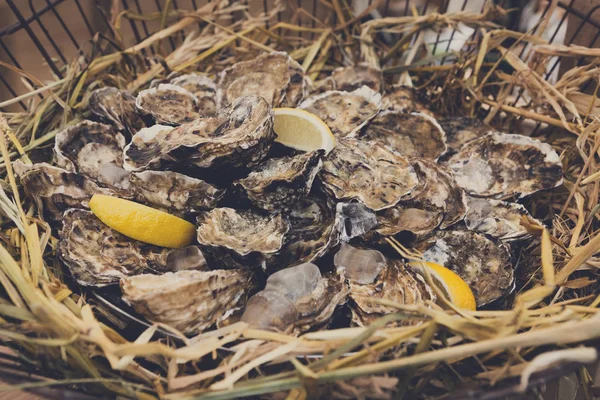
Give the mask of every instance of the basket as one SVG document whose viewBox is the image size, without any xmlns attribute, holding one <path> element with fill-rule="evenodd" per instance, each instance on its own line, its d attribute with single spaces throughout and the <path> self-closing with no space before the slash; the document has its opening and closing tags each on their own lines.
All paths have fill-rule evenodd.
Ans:
<svg viewBox="0 0 600 400">
<path fill-rule="evenodd" d="M 507 65 L 505 56 L 477 61 L 477 52 L 487 55 L 485 36 L 496 29 L 491 20 L 516 30 L 519 22 L 486 3 L 479 12 L 486 13 L 480 20 L 471 9 L 479 0 L 464 0 L 449 20 L 429 9 L 448 10 L 451 1 L 388 0 L 379 2 L 301 1 L 246 0 L 231 4 L 198 0 L 44 0 L 5 0 L 6 15 L 0 18 L 0 88 L 0 110 L 8 122 L 1 121 L 3 157 L 15 158 L 30 151 L 35 161 L 48 159 L 53 138 L 61 124 L 59 111 L 46 109 L 44 100 L 55 96 L 67 100 L 69 117 L 76 110 L 92 77 L 101 67 L 97 60 L 116 65 L 138 79 L 156 68 L 160 77 L 169 74 L 173 55 L 193 27 L 234 26 L 224 42 L 199 47 L 183 63 L 200 65 L 229 46 L 243 52 L 255 46 L 241 30 L 253 23 L 267 31 L 275 25 L 291 31 L 285 40 L 318 44 L 297 57 L 312 58 L 314 76 L 334 64 L 341 65 L 348 59 L 327 60 L 324 43 L 341 48 L 360 42 L 360 54 L 369 62 L 373 62 L 373 42 L 386 42 L 385 34 L 407 35 L 408 30 L 389 30 L 373 24 L 357 38 L 351 28 L 372 19 L 377 11 L 384 16 L 394 13 L 396 28 L 417 15 L 436 17 L 410 22 L 419 28 L 409 36 L 428 28 L 437 30 L 437 40 L 428 44 L 433 55 L 442 47 L 442 58 L 415 53 L 412 61 L 388 73 L 415 74 L 417 84 L 432 84 L 453 95 L 437 94 L 436 108 L 449 112 L 467 111 L 497 126 L 547 138 L 563 153 L 570 182 L 566 192 L 552 193 L 546 203 L 539 195 L 528 202 L 550 209 L 546 214 L 557 217 L 551 237 L 531 227 L 538 240 L 520 253 L 542 262 L 545 267 L 532 272 L 542 284 L 522 283 L 516 301 L 526 313 L 557 301 L 564 313 L 575 313 L 572 332 L 553 310 L 547 314 L 559 323 L 556 337 L 545 339 L 529 326 L 494 337 L 504 344 L 479 352 L 475 338 L 485 339 L 485 332 L 462 335 L 473 347 L 451 354 L 464 327 L 436 322 L 406 342 L 405 353 L 385 345 L 385 338 L 398 332 L 385 330 L 382 324 L 328 339 L 327 333 L 315 340 L 328 341 L 318 356 L 307 350 L 277 352 L 291 337 L 265 332 L 248 331 L 237 336 L 241 342 L 269 346 L 239 368 L 210 373 L 233 356 L 223 333 L 219 345 L 209 334 L 190 341 L 163 327 L 153 327 L 104 292 L 80 292 L 53 257 L 56 241 L 33 207 L 11 217 L 5 209 L 15 210 L 20 199 L 6 162 L 2 163 L 4 213 L 0 267 L 0 338 L 16 355 L 0 355 L 8 369 L 32 373 L 36 383 L 23 383 L 22 388 L 67 385 L 90 396 L 118 395 L 130 398 L 230 398 L 286 392 L 288 398 L 328 398 L 334 391 L 339 398 L 381 398 L 411 396 L 413 388 L 428 398 L 487 399 L 544 397 L 550 399 L 584 393 L 591 397 L 592 378 L 584 365 L 593 360 L 568 354 L 556 356 L 534 372 L 523 391 L 518 382 L 519 373 L 539 354 L 581 345 L 590 351 L 600 336 L 600 323 L 593 317 L 598 286 L 591 282 L 595 272 L 579 271 L 582 264 L 598 268 L 594 256 L 600 248 L 595 232 L 597 208 L 587 206 L 598 193 L 595 167 L 596 95 L 600 31 L 600 5 L 593 7 L 580 1 L 551 1 L 539 10 L 543 19 L 527 34 L 498 34 L 506 48 L 528 43 L 539 45 L 538 58 L 524 58 L 532 50 L 525 45 Z M 506 72 L 500 77 L 514 89 L 490 88 L 478 92 L 476 80 L 468 87 L 456 82 L 457 68 L 467 65 L 479 80 L 496 67 Z M 470 357 L 469 372 L 493 376 L 486 370 L 488 359 L 502 359 L 506 370 L 494 369 L 497 375 L 481 384 L 453 384 L 464 376 L 453 368 L 457 359 Z M 454 26 L 464 21 L 476 27 L 467 45 L 466 57 L 452 55 L 451 46 L 461 30 L 442 31 L 444 25 Z M 197 360 L 184 365 L 194 383 L 172 385 L 170 379 L 178 374 L 179 347 L 202 353 Z M 543 97 L 549 93 L 535 90 L 540 81 L 560 83 L 557 104 Z M 559 15 L 552 32 L 544 29 L 545 41 L 532 39 L 547 15 Z M 338 375 L 333 365 L 345 356 L 364 358 Z M 233 374 L 241 374 L 228 388 L 215 391 L 209 385 Z M 47 266 L 37 265 L 39 278 L 33 278 L 36 246 L 45 252 Z M 327 42 L 323 31 L 340 33 L 348 42 Z M 71 319 L 66 330 L 48 328 L 68 314 Z M 554 273 L 570 279 L 572 287 L 555 285 Z M 499 0 L 496 5 L 506 9 L 520 6 L 517 1 Z M 565 247 L 576 231 L 577 254 Z M 448 358 L 440 359 L 428 348 L 448 350 Z M 20 227 L 8 219 L 26 218 L 32 225 Z M 428 380 L 434 380 L 437 368 L 443 378 L 429 387 Z M 564 34 L 564 46 L 548 46 Z M 169 27 L 184 21 L 185 29 L 169 31 Z M 570 71 L 578 71 L 579 77 L 560 80 Z M 390 352 L 379 361 L 378 345 Z M 211 349 L 204 353 L 193 343 L 202 343 Z M 543 80 L 529 81 L 534 70 Z M 325 364 L 314 369 L 314 357 Z M 562 200 L 565 209 L 552 210 Z M 335 386 L 335 382 L 347 380 L 346 386 Z M 157 41 L 156 32 L 168 32 Z M 484 310 L 477 318 L 491 317 Z M 545 322 L 531 319 L 534 327 Z M 34 132 L 25 140 L 23 132 Z M 26 275 L 20 268 L 32 268 Z M 267 376 L 253 384 L 262 373 Z M 20 381 L 29 379 L 17 374 Z"/>
</svg>

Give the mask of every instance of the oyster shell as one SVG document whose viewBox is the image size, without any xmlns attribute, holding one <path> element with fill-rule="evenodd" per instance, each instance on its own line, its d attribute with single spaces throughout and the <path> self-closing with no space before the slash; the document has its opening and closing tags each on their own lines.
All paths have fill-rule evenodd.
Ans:
<svg viewBox="0 0 600 400">
<path fill-rule="evenodd" d="M 429 237 L 417 243 L 414 247 L 423 252 L 423 260 L 436 263 L 455 271 L 470 287 L 473 291 L 478 307 L 491 303 L 510 291 L 514 286 L 514 268 L 511 263 L 510 254 L 508 247 L 481 234 L 469 231 L 455 230 L 457 231 L 437 231 Z"/>
<path fill-rule="evenodd" d="M 417 112 L 428 115 L 435 118 L 435 114 L 426 107 L 428 100 L 420 93 L 413 88 L 405 86 L 393 86 L 391 90 L 382 97 L 382 109 L 407 113 Z"/>
<path fill-rule="evenodd" d="M 152 116 L 157 124 L 178 125 L 193 121 L 201 116 L 198 110 L 198 98 L 194 95 L 180 86 L 169 84 L 160 84 L 156 87 L 147 89 L 140 92 L 136 99 L 136 107 L 145 114 Z"/>
<path fill-rule="evenodd" d="M 352 239 L 363 235 L 378 225 L 376 214 L 362 203 L 355 202 L 349 203 L 343 203 L 341 202 L 336 204 L 336 212 L 335 225 L 340 240 L 344 241 L 348 241 Z"/>
<path fill-rule="evenodd" d="M 298 107 L 319 116 L 328 126 L 333 134 L 337 136 L 343 137 L 357 134 L 368 122 L 376 116 L 379 111 L 381 103 L 381 95 L 366 86 L 365 86 L 351 92 L 339 91 L 329 91 L 309 98 L 303 101 Z"/>
<path fill-rule="evenodd" d="M 329 321 L 336 307 L 346 301 L 347 289 L 342 275 L 333 274 L 323 277 L 317 266 L 309 262 L 276 272 L 268 278 L 265 289 L 250 298 L 241 319 L 256 328 L 261 329 L 279 331 L 288 333 L 293 332 L 297 334 L 325 324 Z"/>
<path fill-rule="evenodd" d="M 529 236 L 529 232 L 522 224 L 522 217 L 533 219 L 525 207 L 520 204 L 494 200 L 468 197 L 468 211 L 465 217 L 465 223 L 468 229 L 474 231 L 488 235 L 498 239 L 507 241 L 525 238 Z"/>
<path fill-rule="evenodd" d="M 198 217 L 198 230 L 197 239 L 204 253 L 211 256 L 226 268 L 245 267 L 254 267 L 264 264 L 266 256 L 278 252 L 283 246 L 285 236 L 289 229 L 289 223 L 280 215 L 263 216 L 250 211 L 240 211 L 229 208 L 217 208 L 202 214 Z"/>
<path fill-rule="evenodd" d="M 93 91 L 89 100 L 89 110 L 105 122 L 113 124 L 119 131 L 125 131 L 132 134 L 146 126 L 138 114 L 135 104 L 136 99 L 133 95 L 124 90 L 120 90 L 114 87 L 104 87 Z"/>
<path fill-rule="evenodd" d="M 497 132 L 493 132 L 485 136 L 469 142 L 456 154 L 448 160 L 447 165 L 454 173 L 457 183 L 471 195 L 477 197 L 507 198 L 516 195 L 523 197 L 540 190 L 553 188 L 562 184 L 562 166 L 559 156 L 551 146 L 526 136 Z"/>
<path fill-rule="evenodd" d="M 264 98 L 268 104 L 274 107 L 284 106 L 295 107 L 304 94 L 306 84 L 302 67 L 285 52 L 271 52 L 260 56 L 250 61 L 239 62 L 221 72 L 218 87 L 217 95 L 219 107 L 224 107 L 241 97 L 249 95 L 257 95 Z"/>
<path fill-rule="evenodd" d="M 364 86 L 366 86 L 376 92 L 381 92 L 384 85 L 383 75 L 381 70 L 370 67 L 365 64 L 357 64 L 359 65 L 338 68 L 333 71 L 331 75 L 324 80 L 324 86 L 328 88 L 328 90 L 334 90 L 350 92 Z"/>
<path fill-rule="evenodd" d="M 346 138 L 339 139 L 335 148 L 326 156 L 319 176 L 328 192 L 337 200 L 359 200 L 372 210 L 377 211 L 392 207 L 415 188 L 418 182 L 414 169 L 404 157 L 390 151 L 380 144 L 356 139 Z"/>
<path fill-rule="evenodd" d="M 167 270 L 167 256 L 170 250 L 139 242 L 125 236 L 113 230 L 103 223 L 89 211 L 74 209 L 68 209 L 63 215 L 63 223 L 58 246 L 58 254 L 79 284 L 89 286 L 104 286 L 117 283 L 121 278 L 145 272 L 163 272 Z"/>
<path fill-rule="evenodd" d="M 313 152 L 280 158 L 270 159 L 260 164 L 245 178 L 233 183 L 236 187 L 242 191 L 255 206 L 268 211 L 286 210 L 293 207 L 299 199 L 306 196 L 310 190 L 314 180 L 322 165 L 323 150 L 318 150 Z"/>
<path fill-rule="evenodd" d="M 247 271 L 237 270 L 194 271 L 188 271 L 170 272 L 160 275 L 145 274 L 121 279 L 121 286 L 124 301 L 132 306 L 134 310 L 151 322 L 166 324 L 186 334 L 192 334 L 200 332 L 225 319 L 233 312 L 242 307 L 246 301 L 247 295 L 252 286 L 251 274 Z"/>
<path fill-rule="evenodd" d="M 216 95 L 216 85 L 214 81 L 206 75 L 201 75 L 192 73 L 190 74 L 182 75 L 171 79 L 170 84 L 182 87 L 183 88 L 194 95 L 197 99 L 197 108 L 200 114 L 206 116 L 217 114 Z"/>
<path fill-rule="evenodd" d="M 491 126 L 476 118 L 462 117 L 451 117 L 449 118 L 439 119 L 438 122 L 446 134 L 448 150 L 444 158 L 448 158 L 449 155 L 452 155 L 461 150 L 464 145 L 470 141 L 483 136 L 493 130 Z"/>
<path fill-rule="evenodd" d="M 167 256 L 166 262 L 168 270 L 174 272 L 188 270 L 195 270 L 204 271 L 209 269 L 206 259 L 198 246 L 192 246 L 171 250 Z"/>
<path fill-rule="evenodd" d="M 365 129 L 363 136 L 360 138 L 376 141 L 407 157 L 420 157 L 432 160 L 436 160 L 447 151 L 446 138 L 445 133 L 442 128 L 435 119 L 425 114 L 415 113 L 409 114 L 396 111 L 382 111 L 377 115 Z"/>
<path fill-rule="evenodd" d="M 411 163 L 417 174 L 419 183 L 413 191 L 413 198 L 406 200 L 402 200 L 393 207 L 379 212 L 377 218 L 379 225 L 376 231 L 385 236 L 394 235 L 402 231 L 408 231 L 418 235 L 424 235 L 439 227 L 444 229 L 463 219 L 467 210 L 466 196 L 463 190 L 457 185 L 452 174 L 448 170 L 432 161 L 423 159 L 412 159 Z"/>
<path fill-rule="evenodd" d="M 131 174 L 130 180 L 131 184 L 131 189 L 138 201 L 179 214 L 194 213 L 201 210 L 211 209 L 216 207 L 218 202 L 224 195 L 225 191 L 201 180 L 178 173 L 170 171 L 144 171 Z"/>
<path fill-rule="evenodd" d="M 159 125 L 141 131 L 134 135 L 130 144 L 125 148 L 124 163 L 125 170 L 138 171 L 145 169 L 159 169 L 174 165 L 194 166 L 199 168 L 253 166 L 259 163 L 266 155 L 275 137 L 273 129 L 273 112 L 265 100 L 256 96 L 248 96 L 237 99 L 228 109 L 221 110 L 218 116 L 201 118 L 173 129 Z"/>
</svg>

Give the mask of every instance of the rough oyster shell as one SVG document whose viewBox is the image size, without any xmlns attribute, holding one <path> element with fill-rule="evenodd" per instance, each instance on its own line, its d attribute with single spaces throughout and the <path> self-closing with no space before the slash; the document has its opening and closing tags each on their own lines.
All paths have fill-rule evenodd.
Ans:
<svg viewBox="0 0 600 400">
<path fill-rule="evenodd" d="M 170 171 L 143 171 L 131 174 L 130 180 L 131 184 L 131 189 L 138 201 L 179 214 L 194 213 L 201 210 L 205 210 L 215 208 L 219 200 L 224 196 L 225 190 L 219 189 L 214 186 L 199 179 L 194 178 L 178 173 Z"/>
<path fill-rule="evenodd" d="M 461 150 L 464 145 L 472 140 L 476 139 L 485 135 L 493 130 L 491 126 L 476 118 L 462 117 L 448 117 L 450 118 L 438 119 L 439 124 L 445 132 L 448 146 L 448 151 L 444 156 L 444 158 L 448 158 L 448 156 L 452 155 Z"/>
<path fill-rule="evenodd" d="M 298 107 L 319 116 L 328 126 L 333 134 L 337 136 L 343 137 L 356 134 L 372 119 L 376 116 L 380 109 L 381 101 L 381 95 L 366 86 L 365 86 L 351 92 L 339 91 L 329 91 L 309 98 L 303 101 Z"/>
<path fill-rule="evenodd" d="M 68 209 L 63 215 L 63 225 L 58 246 L 58 253 L 61 259 L 68 267 L 72 275 L 79 284 L 89 286 L 104 286 L 117 283 L 121 278 L 128 276 L 150 271 L 155 272 L 163 272 L 167 270 L 167 256 L 170 250 L 139 242 L 125 236 L 113 230 L 103 223 L 89 211 L 74 209 Z"/>
<path fill-rule="evenodd" d="M 174 272 L 188 270 L 196 270 L 203 271 L 209 269 L 206 259 L 198 246 L 190 246 L 172 250 L 168 253 L 166 261 L 167 269 Z"/>
<path fill-rule="evenodd" d="M 382 109 L 407 113 L 417 112 L 425 114 L 435 118 L 435 114 L 426 107 L 427 99 L 413 88 L 405 86 L 394 86 L 391 90 L 382 97 Z"/>
<path fill-rule="evenodd" d="M 124 90 L 120 90 L 114 87 L 104 87 L 93 91 L 89 100 L 89 110 L 94 114 L 106 122 L 113 124 L 119 131 L 125 131 L 132 135 L 146 125 L 137 113 L 137 109 L 135 105 L 136 99 L 133 95 Z"/>
<path fill-rule="evenodd" d="M 248 291 L 252 286 L 251 276 L 248 271 L 236 270 L 214 270 L 210 271 L 189 271 L 169 272 L 162 275 L 154 275 L 146 274 L 124 278 L 120 281 L 124 301 L 132 306 L 135 311 L 153 323 L 164 323 L 186 334 L 198 333 L 227 318 L 229 314 L 242 307 L 246 301 Z"/>
<path fill-rule="evenodd" d="M 446 139 L 445 132 L 435 119 L 427 115 L 418 113 L 407 114 L 407 113 L 395 111 L 382 111 L 377 115 L 365 129 L 362 138 L 379 142 L 387 146 L 393 150 L 407 157 L 420 157 L 432 160 L 436 160 L 447 151 Z"/>
<path fill-rule="evenodd" d="M 273 52 L 264 54 L 252 60 L 240 62 L 221 72 L 217 92 L 218 104 L 221 109 L 241 97 L 249 95 L 257 95 L 264 98 L 268 104 L 274 107 L 284 106 L 295 107 L 304 94 L 306 84 L 302 67 L 285 52 Z"/>
<path fill-rule="evenodd" d="M 411 199 L 401 201 L 393 207 L 379 212 L 377 218 L 379 225 L 376 230 L 383 236 L 394 235 L 402 231 L 408 231 L 418 235 L 424 235 L 439 227 L 444 229 L 463 219 L 467 210 L 466 196 L 463 190 L 457 185 L 451 172 L 432 161 L 423 159 L 412 159 L 411 163 L 417 174 L 419 183 L 413 191 Z"/>
<path fill-rule="evenodd" d="M 217 208 L 202 214 L 198 217 L 198 230 L 197 239 L 204 253 L 211 256 L 226 268 L 245 267 L 255 267 L 264 263 L 266 256 L 277 252 L 282 248 L 285 236 L 289 229 L 289 223 L 280 215 L 263 216 L 250 211 L 240 211 L 229 208 Z"/>
<path fill-rule="evenodd" d="M 523 197 L 540 190 L 553 188 L 562 184 L 562 166 L 559 156 L 550 145 L 525 136 L 498 132 L 493 132 L 485 136 L 469 142 L 456 154 L 448 160 L 447 165 L 454 173 L 457 183 L 466 190 L 468 194 L 478 197 L 506 198 L 516 195 Z"/>
<path fill-rule="evenodd" d="M 338 68 L 333 71 L 331 75 L 324 80 L 324 86 L 328 90 L 334 90 L 350 92 L 364 86 L 368 87 L 376 92 L 381 92 L 384 85 L 383 75 L 381 70 L 370 67 L 365 64 L 357 64 L 359 65 Z"/>
<path fill-rule="evenodd" d="M 354 238 L 359 237 L 370 231 L 372 229 L 377 226 L 378 221 L 375 213 L 363 204 L 358 202 L 346 203 L 339 202 L 336 206 L 336 210 L 335 227 L 341 241 L 348 241 Z"/>
<path fill-rule="evenodd" d="M 533 219 L 525 207 L 520 204 L 488 199 L 481 199 L 472 197 L 468 197 L 468 211 L 465 217 L 465 223 L 468 229 L 474 231 L 488 235 L 498 239 L 507 241 L 525 238 L 529 236 L 529 232 L 522 224 L 522 217 Z"/>
<path fill-rule="evenodd" d="M 275 137 L 273 129 L 273 112 L 264 99 L 256 96 L 247 96 L 238 99 L 227 109 L 221 110 L 218 116 L 199 119 L 171 130 L 163 126 L 155 126 L 141 131 L 134 135 L 130 144 L 125 149 L 124 168 L 131 171 L 139 171 L 145 169 L 159 169 L 172 165 L 189 165 L 201 168 L 222 167 L 254 166 L 265 157 Z"/>
<path fill-rule="evenodd" d="M 103 184 L 123 188 L 128 188 L 127 172 L 122 168 L 123 160 L 123 149 L 125 145 L 125 139 L 120 133 L 115 131 L 111 126 L 95 122 L 85 120 L 77 124 L 70 126 L 56 135 L 54 149 L 56 164 L 69 171 L 83 174 Z"/>
<path fill-rule="evenodd" d="M 417 243 L 414 247 L 423 252 L 423 260 L 436 263 L 455 271 L 470 287 L 473 291 L 478 307 L 488 304 L 500 298 L 514 287 L 514 268 L 511 263 L 510 252 L 506 245 L 488 238 L 481 234 L 469 231 L 455 230 L 457 231 L 437 231 L 431 236 Z"/>
<path fill-rule="evenodd" d="M 280 331 L 288 333 L 293 332 L 297 334 L 312 328 L 324 325 L 329 321 L 336 307 L 346 301 L 347 289 L 342 275 L 332 274 L 323 278 L 316 264 L 306 263 L 276 272 L 268 278 L 265 289 L 250 298 L 241 319 L 256 328 L 260 329 Z"/>
<path fill-rule="evenodd" d="M 180 125 L 194 120 L 200 116 L 198 109 L 198 98 L 194 95 L 180 86 L 169 84 L 159 84 L 158 86 L 141 91 L 136 98 L 136 107 L 142 112 L 153 117 L 157 124 L 175 125 Z"/>
<path fill-rule="evenodd" d="M 318 150 L 313 152 L 280 158 L 270 159 L 260 164 L 245 178 L 233 183 L 236 187 L 242 191 L 255 206 L 268 211 L 274 211 L 290 209 L 301 198 L 306 196 L 310 190 L 314 180 L 322 165 L 323 150 Z"/>
<path fill-rule="evenodd" d="M 197 97 L 197 108 L 200 114 L 206 116 L 217 114 L 216 93 L 217 88 L 215 82 L 210 78 L 208 76 L 191 73 L 191 74 L 182 75 L 171 79 L 170 84 L 182 87 L 183 88 Z"/>
<path fill-rule="evenodd" d="M 415 188 L 418 182 L 414 169 L 404 157 L 390 151 L 380 144 L 356 139 L 347 138 L 339 139 L 336 146 L 325 158 L 319 176 L 325 187 L 336 200 L 346 200 L 357 199 L 374 211 L 381 210 L 392 207 Z"/>
</svg>

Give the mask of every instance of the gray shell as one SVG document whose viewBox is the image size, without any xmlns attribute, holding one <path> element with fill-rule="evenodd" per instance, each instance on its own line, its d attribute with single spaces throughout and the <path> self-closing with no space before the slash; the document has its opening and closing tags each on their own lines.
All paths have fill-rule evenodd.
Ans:
<svg viewBox="0 0 600 400">
<path fill-rule="evenodd" d="M 461 150 L 464 145 L 472 140 L 477 139 L 494 130 L 491 126 L 477 119 L 466 117 L 448 117 L 450 118 L 439 119 L 438 122 L 446 134 L 448 148 L 448 152 L 443 157 L 447 158 Z"/>
<path fill-rule="evenodd" d="M 364 86 L 366 86 L 376 92 L 381 92 L 384 85 L 384 81 L 382 71 L 379 69 L 373 68 L 365 64 L 358 64 L 358 65 L 346 67 L 341 67 L 334 70 L 331 75 L 326 78 L 321 85 L 321 88 L 327 90 L 334 90 L 350 92 Z"/>
<path fill-rule="evenodd" d="M 175 126 L 190 122 L 201 116 L 198 107 L 198 98 L 194 95 L 180 86 L 171 84 L 161 84 L 156 87 L 151 88 L 141 91 L 136 98 L 136 107 L 143 113 L 152 116 L 157 124 L 175 125 Z"/>
<path fill-rule="evenodd" d="M 474 231 L 488 235 L 498 239 L 508 241 L 527 238 L 530 234 L 522 224 L 523 217 L 533 219 L 525 207 L 520 204 L 488 199 L 483 199 L 468 197 L 468 211 L 465 217 L 465 223 L 468 229 Z M 537 221 L 541 226 L 541 222 Z"/>
<path fill-rule="evenodd" d="M 435 114 L 426 107 L 428 100 L 414 88 L 405 86 L 393 86 L 382 98 L 382 109 L 387 110 L 408 113 L 419 112 L 435 118 Z"/>
<path fill-rule="evenodd" d="M 209 116 L 217 114 L 216 93 L 217 88 L 214 81 L 206 75 L 192 74 L 181 75 L 170 80 L 170 84 L 182 87 L 183 88 L 194 95 L 197 100 L 197 106 L 199 114 L 203 116 Z"/>
<path fill-rule="evenodd" d="M 89 110 L 104 121 L 113 125 L 117 130 L 127 132 L 133 134 L 145 126 L 143 121 L 138 114 L 135 104 L 136 98 L 128 92 L 124 90 L 120 90 L 114 87 L 104 87 L 93 91 L 89 100 Z"/>
</svg>

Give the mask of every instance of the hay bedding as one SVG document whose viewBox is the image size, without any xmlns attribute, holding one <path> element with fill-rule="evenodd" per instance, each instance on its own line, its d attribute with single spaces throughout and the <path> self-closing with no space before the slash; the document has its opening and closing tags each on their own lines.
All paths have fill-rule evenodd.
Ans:
<svg viewBox="0 0 600 400">
<path fill-rule="evenodd" d="M 193 12 L 175 11 L 143 16 L 127 11 L 114 17 L 114 43 L 121 43 L 120 25 L 127 19 L 161 20 L 166 27 L 137 45 L 112 54 L 101 40 L 94 44 L 107 50 L 87 64 L 78 59 L 66 68 L 64 79 L 48 86 L 45 98 L 36 103 L 31 96 L 29 111 L 2 115 L 0 145 L 3 160 L 3 180 L 0 202 L 3 211 L 0 280 L 2 289 L 0 337 L 21 356 L 24 368 L 51 378 L 41 385 L 68 385 L 92 392 L 134 398 L 198 398 L 215 399 L 274 394 L 277 398 L 354 397 L 440 397 L 463 390 L 488 389 L 519 375 L 525 388 L 531 373 L 567 363 L 593 361 L 597 355 L 589 343 L 600 336 L 600 320 L 596 315 L 600 302 L 596 272 L 599 262 L 597 157 L 599 124 L 594 114 L 599 72 L 596 50 L 546 44 L 542 38 L 505 30 L 492 22 L 505 11 L 490 6 L 481 14 L 465 13 L 387 18 L 366 22 L 348 13 L 347 4 L 334 0 L 330 5 L 337 18 L 316 21 L 314 29 L 297 26 L 292 22 L 305 11 L 297 8 L 291 23 L 276 22 L 277 4 L 268 15 L 250 16 L 243 5 L 213 2 Z M 381 305 L 397 310 L 369 326 L 308 332 L 298 337 L 253 329 L 241 322 L 188 338 L 168 326 L 153 325 L 133 337 L 112 309 L 86 296 L 65 274 L 56 256 L 57 234 L 43 218 L 32 199 L 21 188 L 9 160 L 46 160 L 55 135 L 67 124 L 83 118 L 91 90 L 108 84 L 137 92 L 172 71 L 217 73 L 236 60 L 249 59 L 272 49 L 287 51 L 317 81 L 350 60 L 381 69 L 387 82 L 409 83 L 428 96 L 435 115 L 476 117 L 515 133 L 531 122 L 543 125 L 532 133 L 558 150 L 564 169 L 564 185 L 526 198 L 525 207 L 548 228 L 530 219 L 526 225 L 533 238 L 516 252 L 517 282 L 515 293 L 493 308 L 469 312 L 455 309 L 441 296 L 440 304 L 402 305 L 380 298 Z M 447 62 L 434 64 L 420 46 L 422 31 L 460 23 L 477 29 L 466 51 L 443 55 Z M 566 73 L 554 86 L 544 80 L 535 69 L 552 57 L 585 57 L 588 62 Z M 536 43 L 530 63 L 524 61 L 507 47 L 511 43 Z M 532 101 L 517 107 L 510 105 L 513 89 L 524 88 Z M 412 259 L 419 256 L 390 238 L 389 247 Z M 168 38 L 177 39 L 182 31 L 186 38 L 170 53 L 162 43 Z M 141 52 L 152 47 L 161 55 L 145 62 Z M 382 40 L 381 31 L 399 39 L 392 47 Z M 589 375 L 583 367 L 578 372 L 581 383 L 589 382 Z M 589 82 L 594 95 L 581 90 Z M 215 21 L 235 21 L 226 27 Z"/>
</svg>

